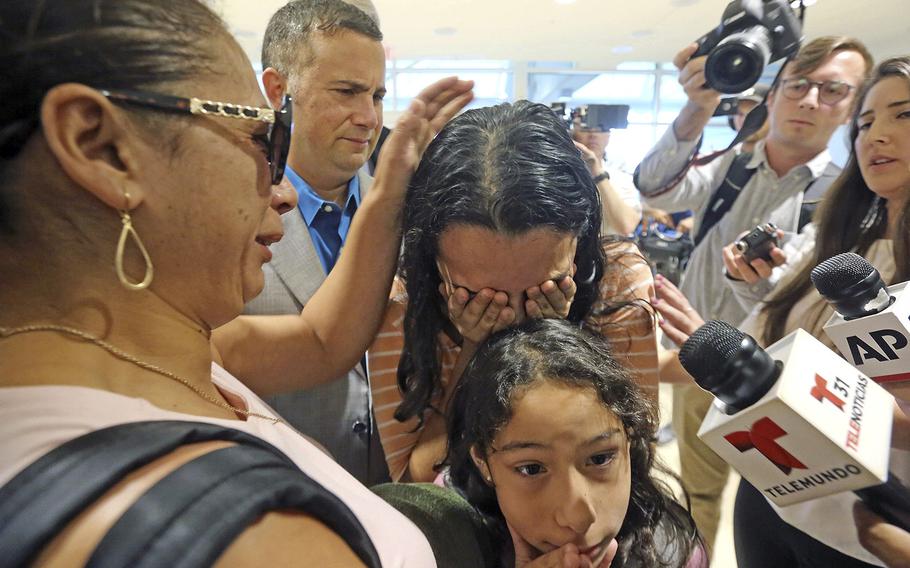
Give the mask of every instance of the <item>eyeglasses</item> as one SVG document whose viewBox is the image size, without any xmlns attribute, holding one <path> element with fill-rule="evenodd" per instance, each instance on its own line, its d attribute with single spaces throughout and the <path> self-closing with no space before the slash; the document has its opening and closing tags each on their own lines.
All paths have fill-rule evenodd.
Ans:
<svg viewBox="0 0 910 568">
<path fill-rule="evenodd" d="M 854 88 L 852 85 L 842 81 L 825 81 L 823 82 L 811 81 L 804 77 L 799 78 L 785 79 L 781 80 L 783 93 L 786 97 L 792 100 L 797 100 L 801 99 L 809 92 L 812 87 L 817 87 L 819 101 L 828 105 L 833 105 L 845 99 Z"/>
<path fill-rule="evenodd" d="M 263 122 L 270 124 L 267 140 L 268 157 L 272 185 L 278 185 L 283 177 L 290 144 L 290 135 L 292 120 L 292 103 L 290 95 L 285 95 L 281 109 L 277 111 L 269 108 L 262 108 L 190 98 L 186 98 L 143 91 L 125 90 L 99 90 L 103 95 L 116 102 L 155 109 L 194 115 L 207 115 Z"/>
</svg>

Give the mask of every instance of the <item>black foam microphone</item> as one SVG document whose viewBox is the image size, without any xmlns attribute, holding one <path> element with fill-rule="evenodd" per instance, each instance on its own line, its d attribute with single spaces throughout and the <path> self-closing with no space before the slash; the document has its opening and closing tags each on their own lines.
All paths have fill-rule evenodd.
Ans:
<svg viewBox="0 0 910 568">
<path fill-rule="evenodd" d="M 725 405 L 724 410 L 728 414 L 737 412 L 755 403 L 773 387 L 781 373 L 781 363 L 773 360 L 750 336 L 722 321 L 711 320 L 695 331 L 680 349 L 679 358 L 683 366 L 701 388 L 711 393 Z"/>
<path fill-rule="evenodd" d="M 818 291 L 846 320 L 877 314 L 889 307 L 894 301 L 894 297 L 890 295 L 878 271 L 863 257 L 853 252 L 847 252 L 832 257 L 822 262 L 811 271 L 810 278 Z"/>
<path fill-rule="evenodd" d="M 825 332 L 843 355 L 861 371 L 880 384 L 910 381 L 910 293 L 905 293 L 906 283 L 886 287 L 878 271 L 860 255 L 850 252 L 837 255 L 821 263 L 812 270 L 811 279 L 819 293 L 832 305 L 836 312 L 824 326 Z"/>
</svg>

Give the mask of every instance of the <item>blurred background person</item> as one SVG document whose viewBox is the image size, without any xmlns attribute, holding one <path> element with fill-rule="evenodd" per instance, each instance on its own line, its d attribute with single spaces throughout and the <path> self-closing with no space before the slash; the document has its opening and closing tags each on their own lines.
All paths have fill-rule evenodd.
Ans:
<svg viewBox="0 0 910 568">
<path fill-rule="evenodd" d="M 572 122 L 572 137 L 578 147 L 599 191 L 603 208 L 603 218 L 602 233 L 625 235 L 632 233 L 642 219 L 642 204 L 637 190 L 629 174 L 622 170 L 620 164 L 608 162 L 607 149 L 611 134 L 610 129 L 604 129 L 597 125 L 583 126 L 577 117 Z"/>
</svg>

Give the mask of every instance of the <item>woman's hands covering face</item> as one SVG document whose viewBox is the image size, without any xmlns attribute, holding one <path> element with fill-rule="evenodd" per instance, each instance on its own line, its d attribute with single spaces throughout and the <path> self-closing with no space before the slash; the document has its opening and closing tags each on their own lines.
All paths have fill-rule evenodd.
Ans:
<svg viewBox="0 0 910 568">
<path fill-rule="evenodd" d="M 446 283 L 441 283 L 439 287 L 440 292 L 447 302 L 447 307 L 450 319 L 457 329 L 466 343 L 478 345 L 493 333 L 507 327 L 512 324 L 515 318 L 515 312 L 508 304 L 508 295 L 503 292 L 498 292 L 488 288 L 481 289 L 474 297 L 464 288 L 447 289 Z"/>
<path fill-rule="evenodd" d="M 464 341 L 478 345 L 484 341 L 492 334 L 511 325 L 520 319 L 515 308 L 509 305 L 509 296 L 505 292 L 484 288 L 473 296 L 463 287 L 450 288 L 444 281 L 439 287 L 440 294 L 446 299 L 449 318 L 458 330 Z M 519 308 L 524 310 L 524 314 L 531 318 L 557 318 L 564 319 L 569 313 L 577 288 L 572 277 L 567 276 L 558 282 L 549 280 L 526 290 L 527 298 Z"/>
<path fill-rule="evenodd" d="M 533 318 L 540 318 L 563 319 L 567 317 L 577 289 L 574 279 L 570 276 L 566 276 L 561 281 L 548 280 L 539 285 L 526 290 L 527 299 L 525 303 L 525 310 L 528 317 Z"/>
</svg>

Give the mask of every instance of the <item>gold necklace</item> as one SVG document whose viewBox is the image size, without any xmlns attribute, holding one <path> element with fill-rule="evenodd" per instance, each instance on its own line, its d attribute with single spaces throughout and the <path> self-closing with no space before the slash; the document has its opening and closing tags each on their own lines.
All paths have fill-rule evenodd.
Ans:
<svg viewBox="0 0 910 568">
<path fill-rule="evenodd" d="M 202 390 L 188 380 L 174 373 L 152 364 L 141 360 L 125 352 L 111 344 L 87 333 L 73 328 L 51 324 L 41 324 L 10 328 L 0 327 L 0 339 L 7 338 L 14 335 L 33 332 L 54 331 L 75 336 L 94 344 L 120 359 L 126 361 L 144 369 L 158 374 L 182 384 L 204 399 L 224 409 L 229 410 L 247 417 L 255 417 L 278 423 L 280 418 L 265 415 L 238 408 L 218 399 Z"/>
</svg>

